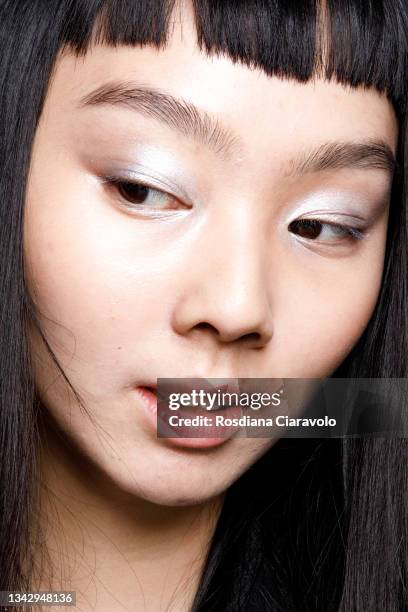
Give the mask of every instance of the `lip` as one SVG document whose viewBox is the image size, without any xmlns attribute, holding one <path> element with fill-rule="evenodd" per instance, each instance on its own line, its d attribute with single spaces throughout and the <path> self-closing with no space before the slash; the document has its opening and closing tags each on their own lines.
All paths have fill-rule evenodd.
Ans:
<svg viewBox="0 0 408 612">
<path fill-rule="evenodd" d="M 160 438 L 175 446 L 189 448 L 209 448 L 221 446 L 229 441 L 239 428 L 227 426 L 223 427 L 218 426 L 216 429 L 217 436 L 211 437 L 208 426 L 194 427 L 194 433 L 199 434 L 192 437 L 188 437 L 183 435 L 183 427 L 179 427 L 177 433 L 163 418 L 160 422 L 160 431 L 169 433 L 169 437 L 160 436 Z M 150 426 L 157 436 L 158 418 L 160 421 L 160 409 L 158 415 L 158 406 L 157 389 L 156 385 L 140 385 L 135 389 L 145 410 L 144 411 Z M 223 410 L 223 414 L 229 418 L 235 418 L 242 415 L 241 408 L 236 407 L 233 407 Z M 182 413 L 183 418 L 192 418 L 197 416 L 197 411 L 192 412 L 183 408 Z M 210 391 L 214 391 L 216 387 L 206 384 L 199 387 Z M 216 388 L 227 390 L 228 385 L 221 385 Z M 193 428 L 189 427 L 184 432 L 184 433 L 191 432 Z M 201 432 L 206 435 L 203 437 L 198 437 Z M 191 385 L 188 389 L 186 385 L 185 390 L 191 390 Z M 182 387 L 178 386 L 179 393 Z M 224 414 L 228 411 L 228 415 Z"/>
<path fill-rule="evenodd" d="M 201 390 L 207 392 L 214 392 L 218 390 L 222 392 L 232 391 L 239 392 L 239 388 L 238 384 L 234 378 L 230 379 L 221 378 L 212 380 L 224 381 L 227 380 L 230 382 L 220 384 L 211 382 L 212 379 L 195 377 L 185 377 L 181 379 L 176 379 L 173 383 L 170 379 L 166 379 L 166 389 L 171 392 L 174 388 L 174 392 L 182 393 L 184 392 L 189 393 L 196 384 Z M 157 395 L 158 389 L 156 384 L 149 384 L 148 388 L 152 389 Z M 162 378 L 157 380 L 163 380 Z"/>
</svg>

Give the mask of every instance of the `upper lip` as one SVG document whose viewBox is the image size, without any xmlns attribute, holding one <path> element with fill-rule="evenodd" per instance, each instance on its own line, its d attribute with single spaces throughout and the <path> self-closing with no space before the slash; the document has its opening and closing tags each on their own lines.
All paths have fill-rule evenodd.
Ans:
<svg viewBox="0 0 408 612">
<path fill-rule="evenodd" d="M 203 390 L 208 393 L 215 393 L 219 391 L 222 393 L 247 393 L 253 391 L 262 391 L 262 389 L 250 389 L 245 383 L 245 379 L 230 378 L 222 377 L 218 379 L 216 377 L 206 378 L 197 376 L 193 377 L 188 377 L 184 376 L 179 378 L 175 377 L 171 378 L 166 377 L 166 384 L 165 393 L 162 386 L 158 391 L 157 379 L 155 382 L 150 382 L 139 385 L 146 387 L 155 393 L 158 400 L 167 403 L 170 393 L 190 393 L 194 389 L 198 389 Z M 276 379 L 277 383 L 276 388 L 272 392 L 269 388 L 268 393 L 276 392 L 281 388 L 283 379 Z M 216 384 L 216 380 L 220 380 L 220 384 Z M 242 384 L 237 383 L 240 379 Z"/>
<path fill-rule="evenodd" d="M 185 377 L 166 378 L 166 386 L 168 392 L 188 393 L 196 388 L 204 390 L 206 392 L 213 393 L 218 391 L 225 392 L 239 392 L 239 386 L 236 378 L 227 379 L 226 377 L 219 377 L 220 384 L 216 383 L 216 377 L 211 377 L 211 379 L 197 376 L 195 377 Z M 158 386 L 157 382 L 149 382 L 139 385 L 139 386 L 148 388 L 157 395 L 158 391 Z M 159 378 L 158 380 L 163 380 Z"/>
</svg>

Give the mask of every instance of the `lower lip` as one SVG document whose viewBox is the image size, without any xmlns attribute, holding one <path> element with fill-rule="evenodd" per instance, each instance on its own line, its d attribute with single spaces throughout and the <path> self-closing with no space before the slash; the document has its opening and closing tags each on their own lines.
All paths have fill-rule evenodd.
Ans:
<svg viewBox="0 0 408 612">
<path fill-rule="evenodd" d="M 183 435 L 183 427 L 177 427 L 177 437 L 165 437 L 159 438 L 167 441 L 176 446 L 190 448 L 210 448 L 220 446 L 226 443 L 235 433 L 240 428 L 234 427 L 228 427 L 217 427 L 218 437 L 179 437 Z M 146 387 L 137 387 L 136 391 L 141 399 L 150 423 L 157 433 L 157 398 L 156 394 Z M 241 409 L 237 407 L 225 409 L 221 413 L 227 418 L 236 418 L 241 416 Z M 204 427 L 184 428 L 187 432 L 193 430 L 198 435 L 200 431 L 208 434 L 209 428 Z M 186 418 L 197 416 L 197 412 L 191 413 L 184 411 L 179 414 Z M 166 425 L 167 429 L 171 429 L 169 425 Z"/>
</svg>

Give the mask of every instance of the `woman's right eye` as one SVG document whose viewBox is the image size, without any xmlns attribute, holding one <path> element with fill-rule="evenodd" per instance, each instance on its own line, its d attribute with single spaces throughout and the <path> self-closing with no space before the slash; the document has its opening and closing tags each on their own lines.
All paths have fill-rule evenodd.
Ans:
<svg viewBox="0 0 408 612">
<path fill-rule="evenodd" d="M 151 187 L 142 183 L 113 178 L 109 178 L 105 180 L 118 194 L 120 198 L 126 202 L 126 206 L 130 205 L 130 208 L 135 209 L 140 208 L 144 210 L 152 209 L 153 210 L 174 210 L 186 207 L 181 201 L 167 192 Z"/>
</svg>

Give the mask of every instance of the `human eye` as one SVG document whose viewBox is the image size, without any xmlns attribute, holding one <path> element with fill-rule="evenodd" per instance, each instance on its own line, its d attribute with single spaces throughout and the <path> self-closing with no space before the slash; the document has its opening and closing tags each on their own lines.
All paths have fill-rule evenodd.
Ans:
<svg viewBox="0 0 408 612">
<path fill-rule="evenodd" d="M 149 213 L 164 213 L 171 211 L 189 208 L 189 206 L 183 203 L 180 198 L 161 188 L 152 185 L 143 180 L 132 179 L 124 177 L 114 176 L 107 176 L 102 178 L 107 187 L 115 196 L 118 200 L 120 205 L 125 207 L 131 211 Z"/>
<path fill-rule="evenodd" d="M 301 218 L 295 220 L 290 223 L 288 228 L 290 232 L 305 240 L 320 243 L 333 245 L 346 242 L 351 243 L 359 241 L 363 239 L 365 235 L 364 228 L 358 227 L 354 225 L 321 219 Z"/>
</svg>

